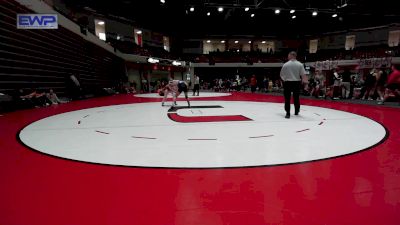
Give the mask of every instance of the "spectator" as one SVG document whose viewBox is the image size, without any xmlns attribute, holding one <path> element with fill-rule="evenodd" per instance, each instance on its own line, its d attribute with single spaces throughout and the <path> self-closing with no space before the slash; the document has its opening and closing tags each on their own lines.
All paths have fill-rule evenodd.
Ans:
<svg viewBox="0 0 400 225">
<path fill-rule="evenodd" d="M 255 75 L 252 75 L 252 77 L 250 81 L 251 91 L 253 94 L 256 90 L 257 88 L 257 80 Z"/>
<path fill-rule="evenodd" d="M 384 104 L 390 96 L 390 92 L 391 93 L 396 97 L 400 105 L 400 72 L 398 68 L 398 66 L 394 66 L 393 64 L 392 68 L 392 72 L 389 76 L 386 87 L 386 92 L 383 100 L 377 103 L 380 104 Z"/>
<path fill-rule="evenodd" d="M 48 100 L 53 104 L 57 104 L 62 103 L 59 99 L 55 92 L 54 92 L 52 88 L 51 90 L 50 88 L 49 93 L 46 94 Z"/>
<path fill-rule="evenodd" d="M 15 104 L 15 108 L 20 109 L 29 108 L 34 107 L 34 105 L 31 99 L 31 98 L 24 89 L 19 89 L 14 93 L 13 98 Z"/>
<path fill-rule="evenodd" d="M 49 99 L 47 98 L 45 93 L 39 90 L 33 89 L 27 94 L 21 88 L 18 93 L 18 97 L 24 102 L 24 105 L 30 105 L 35 107 L 46 106 L 50 105 L 51 103 Z"/>
<path fill-rule="evenodd" d="M 350 84 L 350 88 L 349 99 L 353 99 L 354 97 L 354 89 L 356 85 L 356 80 L 355 76 L 352 76 L 351 79 Z"/>
<path fill-rule="evenodd" d="M 365 88 L 365 95 L 363 97 L 364 100 L 371 100 L 371 92 L 375 90 L 374 89 L 376 81 L 376 72 L 374 68 L 370 73 L 367 74 L 365 80 L 364 84 Z"/>
<path fill-rule="evenodd" d="M 268 91 L 268 84 L 269 82 L 267 78 L 265 77 L 267 76 L 264 76 L 263 81 L 263 91 L 266 92 Z"/>
<path fill-rule="evenodd" d="M 376 80 L 377 78 L 376 87 L 376 91 L 379 96 L 379 101 L 383 101 L 385 93 L 385 85 L 387 81 L 387 73 L 383 70 L 382 69 L 377 71 L 377 75 Z"/>
<path fill-rule="evenodd" d="M 345 99 L 349 99 L 350 94 L 350 90 L 351 74 L 349 70 L 347 69 L 346 68 L 342 74 L 342 98 Z"/>
<path fill-rule="evenodd" d="M 341 95 L 340 91 L 341 83 L 341 81 L 342 79 L 336 70 L 333 70 L 333 75 L 334 75 L 333 79 L 334 79 L 333 89 L 332 98 L 336 100 L 340 98 L 337 97 Z"/>
<path fill-rule="evenodd" d="M 272 92 L 273 90 L 273 85 L 274 85 L 272 80 L 271 78 L 268 82 L 268 92 Z"/>
</svg>

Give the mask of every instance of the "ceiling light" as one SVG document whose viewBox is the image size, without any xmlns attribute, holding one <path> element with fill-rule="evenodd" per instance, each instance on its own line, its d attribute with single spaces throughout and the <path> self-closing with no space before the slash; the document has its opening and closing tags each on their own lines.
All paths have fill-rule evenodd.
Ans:
<svg viewBox="0 0 400 225">
<path fill-rule="evenodd" d="M 296 17 L 296 15 L 294 15 L 293 14 L 292 19 L 295 19 Z"/>
<path fill-rule="evenodd" d="M 115 38 L 118 40 L 122 39 L 121 38 L 119 35 Z"/>
<path fill-rule="evenodd" d="M 278 10 L 277 8 L 275 11 L 275 14 L 279 14 L 280 12 L 279 8 Z"/>
<path fill-rule="evenodd" d="M 172 64 L 172 65 L 177 66 L 181 66 L 182 64 L 182 63 L 177 61 L 173 61 Z"/>
<path fill-rule="evenodd" d="M 207 43 L 211 43 L 211 40 L 207 40 Z"/>
<path fill-rule="evenodd" d="M 100 21 L 96 24 L 100 25 L 104 25 L 106 23 L 104 21 Z"/>
<path fill-rule="evenodd" d="M 318 14 L 318 12 L 317 11 L 313 11 L 312 14 L 312 16 L 317 16 Z"/>
<path fill-rule="evenodd" d="M 190 7 L 190 11 L 193 12 L 194 11 L 194 7 Z"/>
<path fill-rule="evenodd" d="M 218 12 L 223 12 L 224 8 L 223 10 L 223 7 L 219 7 L 218 10 Z"/>
<path fill-rule="evenodd" d="M 253 13 L 252 12 L 251 17 L 254 17 L 256 15 Z"/>
<path fill-rule="evenodd" d="M 331 16 L 334 18 L 338 16 L 338 15 L 336 13 Z"/>
<path fill-rule="evenodd" d="M 267 41 L 262 41 L 262 44 L 265 44 L 266 42 Z"/>
<path fill-rule="evenodd" d="M 343 5 L 339 6 L 337 6 L 337 8 L 341 8 L 348 7 L 346 6 L 348 5 L 346 1 Z"/>
<path fill-rule="evenodd" d="M 139 30 L 135 33 L 140 34 L 142 34 L 142 32 L 143 31 Z"/>
<path fill-rule="evenodd" d="M 237 51 L 238 52 L 240 52 L 239 48 Z"/>
<path fill-rule="evenodd" d="M 106 34 L 104 33 L 99 33 L 98 35 L 99 39 L 104 40 L 102 41 L 106 41 Z"/>
<path fill-rule="evenodd" d="M 247 7 L 245 9 L 246 12 L 250 10 L 249 9 L 251 8 Z"/>
<path fill-rule="evenodd" d="M 224 39 L 223 41 L 222 39 L 221 43 L 225 43 Z"/>
<path fill-rule="evenodd" d="M 236 44 L 240 42 L 236 40 L 234 43 L 236 43 Z"/>
<path fill-rule="evenodd" d="M 251 42 L 253 41 L 248 41 L 249 44 L 253 43 Z"/>
<path fill-rule="evenodd" d="M 158 59 L 150 58 L 152 57 L 148 58 L 148 62 L 151 63 L 159 63 L 159 60 Z"/>
<path fill-rule="evenodd" d="M 165 0 L 160 0 L 160 1 L 163 5 L 165 2 Z"/>
<path fill-rule="evenodd" d="M 296 13 L 294 12 L 296 11 L 292 9 L 291 11 L 290 9 L 290 14 Z"/>
<path fill-rule="evenodd" d="M 212 14 L 209 12 L 207 12 L 207 16 L 210 16 Z"/>
</svg>

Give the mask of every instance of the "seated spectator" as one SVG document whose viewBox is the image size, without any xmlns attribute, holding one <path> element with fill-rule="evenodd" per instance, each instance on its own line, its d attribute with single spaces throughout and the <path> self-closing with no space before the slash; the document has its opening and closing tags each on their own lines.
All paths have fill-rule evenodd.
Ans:
<svg viewBox="0 0 400 225">
<path fill-rule="evenodd" d="M 5 93 L 0 93 L 0 111 L 7 110 L 9 110 L 13 108 L 12 105 L 13 107 L 13 100 L 12 96 L 9 95 Z"/>
<path fill-rule="evenodd" d="M 127 93 L 130 93 L 135 94 L 136 92 L 136 90 L 134 86 L 132 85 L 130 85 L 127 89 Z"/>
<path fill-rule="evenodd" d="M 274 83 L 273 82 L 271 78 L 268 82 L 268 92 L 272 92 L 273 90 Z"/>
<path fill-rule="evenodd" d="M 32 89 L 32 91 L 29 95 L 29 97 L 30 95 L 32 100 L 35 105 L 35 107 L 48 106 L 52 104 L 50 100 L 47 97 L 45 92 L 41 89 Z"/>
<path fill-rule="evenodd" d="M 34 106 L 34 105 L 29 97 L 28 95 L 27 97 L 26 91 L 23 89 L 18 89 L 20 90 L 16 90 L 13 96 L 14 102 L 15 104 L 15 108 L 19 109 L 30 108 Z"/>
<path fill-rule="evenodd" d="M 53 89 L 50 89 L 48 94 L 47 92 L 46 95 L 48 99 L 51 103 L 56 105 L 57 104 L 63 103 L 59 100 L 59 99 L 55 92 L 54 93 Z"/>
<path fill-rule="evenodd" d="M 16 102 L 19 106 L 23 108 L 28 107 L 36 107 L 47 106 L 51 104 L 50 100 L 46 97 L 46 95 L 43 91 L 39 90 L 33 89 L 27 92 L 26 92 L 22 89 L 20 89 L 16 94 L 15 98 Z"/>
</svg>

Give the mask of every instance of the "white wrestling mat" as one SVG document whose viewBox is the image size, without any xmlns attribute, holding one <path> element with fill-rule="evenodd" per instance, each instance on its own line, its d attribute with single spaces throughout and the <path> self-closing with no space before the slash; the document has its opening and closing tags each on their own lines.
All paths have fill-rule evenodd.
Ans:
<svg viewBox="0 0 400 225">
<path fill-rule="evenodd" d="M 29 125 L 20 132 L 19 137 L 24 144 L 38 151 L 55 156 L 76 160 L 95 163 L 130 166 L 182 168 L 200 168 L 233 167 L 288 164 L 330 158 L 349 154 L 366 149 L 380 142 L 386 135 L 385 127 L 368 118 L 347 112 L 325 108 L 302 105 L 300 117 L 292 115 L 291 119 L 285 119 L 281 103 L 238 101 L 194 101 L 191 109 L 182 104 L 175 108 L 161 107 L 160 102 L 131 104 L 99 107 L 73 111 L 44 118 Z M 241 121 L 230 121 L 233 117 Z"/>
</svg>

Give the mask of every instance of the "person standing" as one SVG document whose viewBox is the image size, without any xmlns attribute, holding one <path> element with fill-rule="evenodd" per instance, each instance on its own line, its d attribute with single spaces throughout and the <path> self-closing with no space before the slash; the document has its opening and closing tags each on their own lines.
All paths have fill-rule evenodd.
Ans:
<svg viewBox="0 0 400 225">
<path fill-rule="evenodd" d="M 338 72 L 337 72 L 335 68 L 333 71 L 333 77 L 334 81 L 333 88 L 332 96 L 331 96 L 333 100 L 338 100 L 340 95 L 342 94 L 340 89 L 341 87 L 342 78 Z"/>
<path fill-rule="evenodd" d="M 303 64 L 297 61 L 297 53 L 293 51 L 288 54 L 288 62 L 285 63 L 281 69 L 280 76 L 284 83 L 283 85 L 284 89 L 285 107 L 286 114 L 285 118 L 290 119 L 290 103 L 292 92 L 293 94 L 294 103 L 295 109 L 295 115 L 298 115 L 300 110 L 300 103 L 299 96 L 301 85 L 301 81 L 305 74 L 305 70 Z"/>
<path fill-rule="evenodd" d="M 376 84 L 376 79 L 377 73 L 375 69 L 374 69 L 369 73 L 367 74 L 365 80 L 364 84 L 365 86 L 365 90 L 364 99 L 367 100 L 372 100 L 371 96 L 375 93 L 372 92 L 375 90 L 374 88 Z"/>
<path fill-rule="evenodd" d="M 269 82 L 267 78 L 265 77 L 267 76 L 264 76 L 263 81 L 263 91 L 266 92 L 268 91 L 268 82 Z"/>
<path fill-rule="evenodd" d="M 353 76 L 351 77 L 350 88 L 349 99 L 353 99 L 355 97 L 354 94 L 354 88 L 355 88 L 357 83 L 356 80 L 355 76 Z"/>
<path fill-rule="evenodd" d="M 390 96 L 390 92 L 391 93 L 396 97 L 400 105 L 400 73 L 399 66 L 392 65 L 392 72 L 387 79 L 386 90 L 383 100 L 377 103 L 383 105 L 387 100 Z"/>
<path fill-rule="evenodd" d="M 378 69 L 376 80 L 377 78 L 376 87 L 376 91 L 379 96 L 378 102 L 379 101 L 383 101 L 385 93 L 385 87 L 387 80 L 388 76 L 386 72 L 382 69 L 380 69 L 379 71 Z"/>
<path fill-rule="evenodd" d="M 79 81 L 75 75 L 76 74 L 69 74 L 69 78 L 67 82 L 67 86 L 69 90 L 70 94 L 70 97 L 75 100 L 83 98 L 83 93 L 82 87 Z"/>
<path fill-rule="evenodd" d="M 197 96 L 199 96 L 200 82 L 200 80 L 198 76 L 196 75 L 194 75 L 194 86 L 193 91 L 193 95 L 194 97 L 197 90 Z"/>
<path fill-rule="evenodd" d="M 257 80 L 255 75 L 252 75 L 252 77 L 250 81 L 251 91 L 253 94 L 256 90 L 257 88 Z"/>
<path fill-rule="evenodd" d="M 350 73 L 349 69 L 345 69 L 343 73 L 342 74 L 342 98 L 345 99 L 349 99 L 350 94 L 351 82 L 351 71 Z"/>
</svg>

